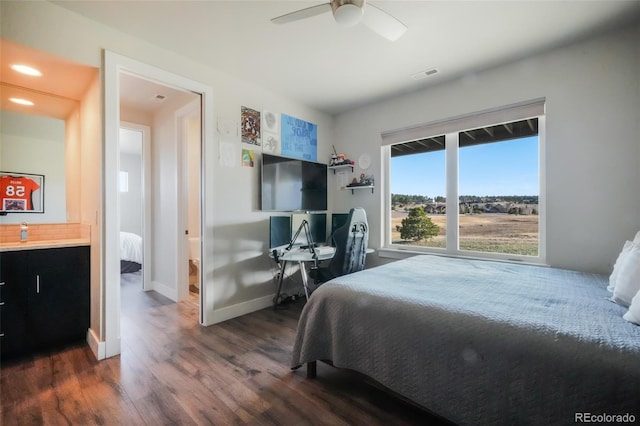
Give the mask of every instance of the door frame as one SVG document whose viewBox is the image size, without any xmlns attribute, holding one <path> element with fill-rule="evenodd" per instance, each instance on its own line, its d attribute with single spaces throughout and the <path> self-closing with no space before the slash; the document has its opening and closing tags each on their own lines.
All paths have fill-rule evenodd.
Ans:
<svg viewBox="0 0 640 426">
<path fill-rule="evenodd" d="M 118 135 L 120 124 L 120 113 L 119 76 L 122 71 L 178 89 L 190 91 L 201 95 L 202 136 L 202 157 L 204 162 L 213 156 L 213 91 L 211 87 L 190 79 L 112 52 L 104 50 L 104 154 L 101 244 L 101 291 L 99 340 L 94 350 L 97 358 L 102 359 L 121 354 L 120 317 L 120 270 L 118 177 L 119 163 L 119 150 Z M 213 310 L 213 293 L 204 282 L 201 289 L 199 320 L 201 324 L 207 324 L 207 313 Z M 201 238 L 203 249 L 201 256 L 201 265 L 213 254 L 208 252 L 207 235 L 203 231 Z M 214 212 L 210 202 L 204 202 L 202 208 L 204 214 L 201 219 L 202 227 L 209 222 L 209 212 Z M 208 179 L 203 176 L 201 190 L 201 199 L 206 200 L 207 186 Z M 176 232 L 184 233 L 183 229 L 177 230 L 180 224 L 176 224 Z M 206 174 L 213 174 L 213 170 Z"/>
<path fill-rule="evenodd" d="M 181 200 L 181 205 L 189 206 L 188 169 L 193 166 L 188 163 L 188 144 L 179 142 L 188 140 L 186 121 L 199 112 L 200 106 L 199 101 L 194 101 L 176 111 L 175 115 L 177 123 L 178 140 L 180 145 L 178 148 L 178 175 L 180 178 L 180 183 L 178 186 L 178 199 Z M 188 267 L 189 261 L 189 238 L 192 236 L 182 232 L 182 238 L 178 238 L 179 248 L 178 252 L 181 256 L 178 266 L 178 280 L 185 280 L 183 285 L 178 285 L 178 300 L 185 300 L 189 294 L 189 271 Z M 203 208 L 202 191 L 200 191 L 199 204 L 198 202 L 199 214 L 198 238 L 201 238 L 200 249 L 200 265 L 198 268 L 198 276 L 199 288 L 202 289 L 202 226 Z M 182 230 L 189 230 L 188 206 L 186 209 L 178 209 L 178 222 Z M 200 135 L 199 148 L 200 152 L 198 168 L 199 176 L 200 188 L 202 188 L 203 163 L 203 144 L 202 129 Z M 202 306 L 202 292 L 201 291 L 198 297 Z M 200 112 L 200 119 L 202 122 L 202 115 Z"/>
</svg>

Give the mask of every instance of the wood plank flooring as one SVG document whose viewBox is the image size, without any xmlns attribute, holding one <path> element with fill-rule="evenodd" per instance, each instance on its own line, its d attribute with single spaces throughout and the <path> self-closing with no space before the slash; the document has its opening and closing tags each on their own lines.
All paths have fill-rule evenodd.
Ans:
<svg viewBox="0 0 640 426">
<path fill-rule="evenodd" d="M 1 425 L 182 425 L 201 424 L 224 425 L 434 425 L 446 424 L 436 418 L 366 383 L 354 374 L 319 363 L 317 379 L 306 379 L 304 368 L 292 373 L 289 364 L 294 334 L 303 302 L 290 304 L 276 310 L 266 309 L 209 327 L 197 325 L 197 303 L 194 299 L 176 304 L 153 292 L 123 290 L 122 325 L 122 355 L 98 362 L 84 343 L 14 362 L 2 363 L 0 370 Z"/>
</svg>

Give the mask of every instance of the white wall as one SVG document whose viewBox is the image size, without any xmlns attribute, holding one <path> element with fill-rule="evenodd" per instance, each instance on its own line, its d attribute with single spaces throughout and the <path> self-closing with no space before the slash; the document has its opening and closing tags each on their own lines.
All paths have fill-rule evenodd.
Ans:
<svg viewBox="0 0 640 426">
<path fill-rule="evenodd" d="M 371 171 L 376 177 L 376 192 L 337 193 L 334 201 L 338 211 L 354 205 L 366 207 L 371 227 L 370 245 L 379 247 L 382 237 L 381 132 L 456 116 L 542 97 L 546 98 L 547 262 L 553 266 L 572 269 L 608 273 L 625 240 L 631 238 L 640 228 L 640 129 L 640 29 L 629 28 L 473 75 L 432 88 L 371 105 L 342 114 L 336 118 L 336 144 L 345 144 L 347 153 L 354 159 L 366 151 L 374 159 Z"/>
<path fill-rule="evenodd" d="M 201 152 L 200 148 L 201 140 L 201 122 L 200 117 L 190 117 L 187 122 L 187 169 L 188 181 L 187 185 L 188 189 L 188 228 L 190 237 L 200 237 L 200 198 L 201 184 L 200 186 L 201 172 L 200 168 L 201 160 Z"/>
<path fill-rule="evenodd" d="M 184 209 L 178 199 L 179 142 L 176 117 L 176 111 L 197 99 L 198 95 L 186 94 L 179 96 L 154 115 L 151 132 L 152 136 L 151 151 L 152 223 L 153 247 L 151 278 L 154 288 L 174 300 L 178 300 L 178 285 L 183 284 L 179 272 L 175 267 L 176 261 L 179 257 L 178 248 L 178 239 L 182 237 L 182 233 L 170 232 L 177 229 L 176 222 L 179 216 L 179 210 Z"/>
<path fill-rule="evenodd" d="M 67 223 L 66 210 L 65 137 L 65 122 L 59 119 L 18 113 L 9 111 L 2 111 L 0 115 L 0 171 L 44 175 L 44 213 L 11 213 L 6 216 L 0 217 L 0 223 L 16 223 L 20 222 L 35 223 Z"/>
<path fill-rule="evenodd" d="M 79 103 L 67 118 L 65 128 L 65 151 L 66 185 L 66 218 L 68 222 L 78 223 L 81 222 L 81 197 L 82 177 L 81 171 L 82 163 L 82 155 L 81 114 L 81 106 Z"/>
<path fill-rule="evenodd" d="M 0 2 L 2 37 L 15 42 L 78 62 L 98 67 L 102 66 L 103 48 L 211 86 L 214 97 L 213 123 L 221 116 L 237 125 L 241 106 L 287 113 L 318 125 L 318 159 L 328 159 L 333 141 L 333 121 L 332 117 L 248 82 L 202 65 L 169 51 L 87 19 L 48 2 Z M 208 246 L 206 251 L 214 255 L 202 260 L 204 283 L 213 295 L 213 306 L 208 306 L 210 317 L 217 321 L 268 305 L 275 290 L 266 251 L 268 247 L 268 215 L 259 211 L 258 195 L 259 168 L 224 167 L 219 162 L 219 144 L 221 140 L 231 143 L 239 150 L 241 146 L 239 135 L 227 136 L 215 134 L 213 146 L 209 146 L 205 167 L 207 171 L 208 191 L 205 195 L 205 204 L 211 207 L 203 219 Z M 97 155 L 105 141 L 96 142 L 95 153 L 83 154 L 83 158 L 95 157 L 86 171 L 93 175 L 91 186 L 97 199 L 91 199 L 82 219 L 89 221 L 97 216 L 101 222 L 102 214 L 91 209 L 100 205 L 101 188 L 94 188 L 93 181 L 100 178 L 100 159 Z M 106 283 L 99 282 L 99 287 L 92 288 L 92 329 L 97 338 L 104 340 L 103 331 L 103 313 L 98 312 L 104 305 L 97 306 Z M 101 115 L 96 127 L 100 131 L 104 119 Z M 83 204 L 90 195 L 83 189 Z M 92 265 L 92 271 L 100 272 L 100 266 Z M 91 235 L 99 239 L 100 231 Z"/>
<path fill-rule="evenodd" d="M 80 183 L 78 187 L 80 194 L 81 209 L 79 217 L 81 223 L 90 225 L 91 233 L 91 332 L 95 340 L 99 340 L 103 332 L 105 312 L 102 283 L 101 284 L 102 237 L 103 228 L 102 223 L 102 174 L 99 166 L 102 162 L 102 148 L 101 144 L 102 128 L 100 114 L 100 100 L 101 88 L 100 81 L 97 77 L 91 84 L 81 101 L 77 119 L 80 129 L 80 163 L 78 173 Z"/>
</svg>

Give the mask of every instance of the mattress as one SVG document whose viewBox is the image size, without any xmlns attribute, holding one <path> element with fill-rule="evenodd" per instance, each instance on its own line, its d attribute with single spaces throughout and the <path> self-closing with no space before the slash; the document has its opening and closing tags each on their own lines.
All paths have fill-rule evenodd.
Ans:
<svg viewBox="0 0 640 426">
<path fill-rule="evenodd" d="M 133 262 L 140 264 L 143 264 L 142 257 L 142 238 L 138 235 L 133 233 L 125 232 L 120 232 L 120 256 L 122 261 Z"/>
<path fill-rule="evenodd" d="M 294 344 L 292 367 L 316 360 L 330 360 L 334 366 L 351 369 L 367 375 L 391 390 L 458 424 L 572 424 L 580 413 L 633 414 L 640 419 L 640 327 L 621 319 L 626 309 L 608 300 L 606 276 L 538 266 L 424 255 L 411 258 L 337 278 L 324 284 L 313 293 L 301 315 Z"/>
</svg>

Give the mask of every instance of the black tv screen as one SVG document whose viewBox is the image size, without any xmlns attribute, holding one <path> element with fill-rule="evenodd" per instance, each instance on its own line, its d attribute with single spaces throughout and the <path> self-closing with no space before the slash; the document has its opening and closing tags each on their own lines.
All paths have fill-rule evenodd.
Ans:
<svg viewBox="0 0 640 426">
<path fill-rule="evenodd" d="M 266 211 L 322 211 L 327 210 L 327 166 L 324 164 L 263 153 L 262 158 L 261 181 L 261 210 Z"/>
</svg>

